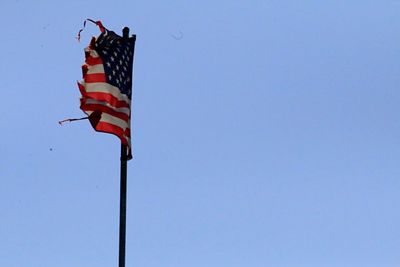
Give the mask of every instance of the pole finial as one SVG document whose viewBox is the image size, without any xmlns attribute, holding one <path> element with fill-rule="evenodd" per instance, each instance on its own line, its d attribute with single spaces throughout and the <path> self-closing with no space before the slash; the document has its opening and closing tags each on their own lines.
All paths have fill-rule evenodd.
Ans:
<svg viewBox="0 0 400 267">
<path fill-rule="evenodd" d="M 128 27 L 124 27 L 123 30 L 123 37 L 124 39 L 128 39 L 129 37 L 129 31 L 130 31 Z"/>
</svg>

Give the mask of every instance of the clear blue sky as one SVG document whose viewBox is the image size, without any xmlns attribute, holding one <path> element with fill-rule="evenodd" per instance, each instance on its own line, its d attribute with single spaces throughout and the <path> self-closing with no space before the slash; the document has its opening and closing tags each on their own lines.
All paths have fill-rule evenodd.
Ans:
<svg viewBox="0 0 400 267">
<path fill-rule="evenodd" d="M 79 44 L 75 37 L 85 18 L 101 19 L 107 28 L 118 32 L 126 25 L 137 34 L 132 121 L 135 160 L 129 161 L 128 176 L 127 266 L 154 267 L 267 267 L 400 267 L 400 89 L 400 0 L 331 1 L 130 1 L 112 0 L 48 1 L 2 0 L 0 4 L 2 30 L 0 71 L 1 75 L 0 136 L 0 267 L 117 267 L 118 249 L 119 167 L 119 140 L 114 136 L 94 132 L 87 121 L 73 123 L 60 127 L 56 121 L 70 117 L 81 117 L 77 82 L 81 77 L 80 67 L 84 58 L 83 49 L 98 30 L 94 25 L 88 25 Z"/>
</svg>

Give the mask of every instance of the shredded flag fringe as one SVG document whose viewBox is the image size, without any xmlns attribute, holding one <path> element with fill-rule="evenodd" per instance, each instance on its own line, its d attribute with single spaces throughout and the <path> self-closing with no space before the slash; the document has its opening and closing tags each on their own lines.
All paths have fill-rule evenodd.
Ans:
<svg viewBox="0 0 400 267">
<path fill-rule="evenodd" d="M 99 27 L 100 31 L 103 32 L 105 31 L 105 27 L 102 25 L 101 21 L 95 21 L 91 19 L 86 19 L 83 24 L 83 28 L 80 29 L 77 35 L 76 40 L 77 38 L 78 42 L 80 42 L 81 36 L 81 32 L 85 29 L 87 21 L 91 22 L 95 24 Z"/>
</svg>

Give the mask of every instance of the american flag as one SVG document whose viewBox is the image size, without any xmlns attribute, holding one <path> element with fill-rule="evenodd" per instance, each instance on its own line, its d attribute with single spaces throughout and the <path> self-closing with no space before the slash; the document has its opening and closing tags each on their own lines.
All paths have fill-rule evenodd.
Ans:
<svg viewBox="0 0 400 267">
<path fill-rule="evenodd" d="M 102 32 L 97 38 L 93 37 L 89 46 L 85 48 L 85 62 L 82 67 L 83 79 L 78 84 L 80 91 L 82 95 L 80 108 L 87 114 L 92 125 L 96 131 L 114 134 L 120 138 L 122 143 L 128 146 L 128 158 L 131 158 L 131 132 L 130 128 L 132 85 L 132 73 L 133 59 L 136 35 L 126 39 L 113 32 L 106 29 L 101 25 L 100 29 Z"/>
</svg>

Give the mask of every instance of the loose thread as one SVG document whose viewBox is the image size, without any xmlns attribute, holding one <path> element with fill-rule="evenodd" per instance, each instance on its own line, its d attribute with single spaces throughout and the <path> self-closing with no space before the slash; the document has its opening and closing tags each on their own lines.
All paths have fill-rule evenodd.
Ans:
<svg viewBox="0 0 400 267">
<path fill-rule="evenodd" d="M 63 123 L 68 122 L 76 121 L 81 120 L 89 119 L 89 117 L 85 117 L 81 118 L 69 119 L 65 119 L 58 122 L 62 127 Z"/>
</svg>

